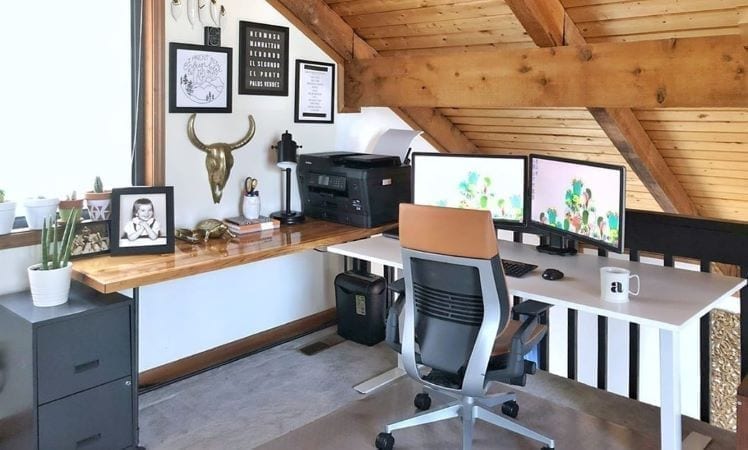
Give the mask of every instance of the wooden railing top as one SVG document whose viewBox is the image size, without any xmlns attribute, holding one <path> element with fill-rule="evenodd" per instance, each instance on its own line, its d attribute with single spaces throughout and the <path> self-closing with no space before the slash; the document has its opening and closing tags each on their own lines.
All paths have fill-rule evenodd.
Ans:
<svg viewBox="0 0 748 450">
<path fill-rule="evenodd" d="M 360 228 L 319 220 L 307 219 L 306 223 L 290 226 L 283 226 L 279 229 L 247 234 L 231 240 L 215 239 L 196 245 L 177 240 L 175 252 L 171 254 L 117 256 L 107 255 L 73 261 L 73 278 L 103 293 L 108 293 L 212 271 L 302 251 L 368 237 L 394 227 L 395 223 L 372 228 Z"/>
</svg>

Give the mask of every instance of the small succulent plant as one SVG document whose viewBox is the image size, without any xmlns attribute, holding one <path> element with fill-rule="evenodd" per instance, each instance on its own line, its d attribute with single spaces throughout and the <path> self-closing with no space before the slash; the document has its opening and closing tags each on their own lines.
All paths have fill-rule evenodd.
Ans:
<svg viewBox="0 0 748 450">
<path fill-rule="evenodd" d="M 70 193 L 72 194 L 66 195 L 66 200 L 70 201 L 77 200 L 77 193 L 75 190 Z"/>
<path fill-rule="evenodd" d="M 5 201 L 5 194 L 4 190 L 0 189 L 0 203 L 4 203 Z"/>
<path fill-rule="evenodd" d="M 93 187 L 93 192 L 98 193 L 102 193 L 104 192 L 103 187 L 103 183 L 100 177 L 101 176 L 96 176 Z"/>
<path fill-rule="evenodd" d="M 76 208 L 71 212 L 71 220 L 66 221 L 61 241 L 58 238 L 58 228 L 54 218 L 50 217 L 44 219 L 41 238 L 42 252 L 42 263 L 38 270 L 51 270 L 66 267 L 71 253 L 75 226 L 81 213 L 80 209 Z"/>
</svg>

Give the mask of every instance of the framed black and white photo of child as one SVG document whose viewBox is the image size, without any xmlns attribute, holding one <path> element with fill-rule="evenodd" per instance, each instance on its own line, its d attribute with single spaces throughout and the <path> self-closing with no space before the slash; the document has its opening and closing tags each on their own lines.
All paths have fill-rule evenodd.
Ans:
<svg viewBox="0 0 748 450">
<path fill-rule="evenodd" d="M 173 186 L 156 186 L 154 187 L 140 187 L 118 188 L 112 190 L 112 207 L 110 243 L 111 255 L 159 253 L 173 253 L 174 247 Z"/>
</svg>

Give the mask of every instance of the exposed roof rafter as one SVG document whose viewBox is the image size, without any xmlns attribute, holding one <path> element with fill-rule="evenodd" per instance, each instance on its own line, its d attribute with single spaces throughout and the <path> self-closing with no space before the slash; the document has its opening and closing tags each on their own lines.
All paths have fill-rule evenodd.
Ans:
<svg viewBox="0 0 748 450">
<path fill-rule="evenodd" d="M 589 108 L 590 112 L 630 166 L 664 211 L 696 215 L 698 210 L 632 111 L 628 108 Z M 570 18 L 558 0 L 505 0 L 537 45 L 543 47 L 558 45 L 559 42 L 568 45 L 584 45 L 586 42 L 580 31 Z"/>
</svg>

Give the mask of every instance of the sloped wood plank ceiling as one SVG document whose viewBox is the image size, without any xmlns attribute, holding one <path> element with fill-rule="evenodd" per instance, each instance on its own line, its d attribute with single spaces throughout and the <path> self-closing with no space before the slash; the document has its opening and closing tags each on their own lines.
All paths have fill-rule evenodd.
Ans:
<svg viewBox="0 0 748 450">
<path fill-rule="evenodd" d="M 504 0 L 325 0 L 329 7 L 353 29 L 354 33 L 381 55 L 430 55 L 491 49 L 532 48 L 537 46 Z M 633 110 L 636 117 L 699 213 L 703 216 L 747 221 L 748 215 L 748 104 L 746 108 L 712 109 L 647 109 Z M 522 154 L 537 153 L 629 165 L 591 114 L 584 108 L 534 109 L 530 108 L 492 109 L 437 108 L 483 154 Z M 587 43 L 636 41 L 672 38 L 733 35 L 740 34 L 739 22 L 744 22 L 748 0 L 657 0 L 635 1 L 605 0 L 560 0 L 568 17 Z M 629 166 L 627 185 L 627 203 L 629 207 L 650 210 L 662 209 L 645 185 Z"/>
</svg>

